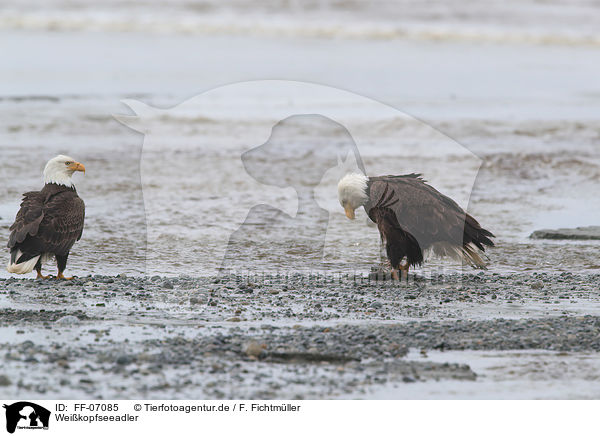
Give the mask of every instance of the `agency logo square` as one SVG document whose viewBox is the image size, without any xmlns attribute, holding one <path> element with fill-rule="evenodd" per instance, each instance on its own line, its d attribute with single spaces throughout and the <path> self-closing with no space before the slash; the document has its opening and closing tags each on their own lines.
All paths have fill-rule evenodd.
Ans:
<svg viewBox="0 0 600 436">
<path fill-rule="evenodd" d="M 6 431 L 11 434 L 17 430 L 23 430 L 48 429 L 51 412 L 45 408 L 35 403 L 22 401 L 23 402 L 17 402 L 10 405 L 4 405 L 6 418 Z"/>
</svg>

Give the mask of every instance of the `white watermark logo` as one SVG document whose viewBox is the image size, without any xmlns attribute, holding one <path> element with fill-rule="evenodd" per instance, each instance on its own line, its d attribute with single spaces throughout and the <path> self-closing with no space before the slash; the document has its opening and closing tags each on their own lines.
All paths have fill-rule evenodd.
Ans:
<svg viewBox="0 0 600 436">
<path fill-rule="evenodd" d="M 338 197 L 337 183 L 345 174 L 356 173 L 370 176 L 420 173 L 428 181 L 466 210 L 481 160 L 455 141 L 423 122 L 380 102 L 336 88 L 301 82 L 268 80 L 237 83 L 210 90 L 168 109 L 156 108 L 135 100 L 123 101 L 135 115 L 117 115 L 118 120 L 144 134 L 141 162 L 141 177 L 147 224 L 147 271 L 152 272 L 216 275 L 225 272 L 367 272 L 383 260 L 379 230 L 361 207 L 356 210 L 356 221 L 347 220 Z M 429 271 L 461 267 L 456 263 L 434 263 Z M 428 226 L 428 216 L 423 216 L 422 226 Z"/>
</svg>

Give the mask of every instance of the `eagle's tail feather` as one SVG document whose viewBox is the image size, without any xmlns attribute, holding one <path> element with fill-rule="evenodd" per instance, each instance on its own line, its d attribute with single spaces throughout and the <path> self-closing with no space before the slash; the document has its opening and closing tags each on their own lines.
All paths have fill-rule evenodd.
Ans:
<svg viewBox="0 0 600 436">
<path fill-rule="evenodd" d="M 487 264 L 483 258 L 483 251 L 471 243 L 462 246 L 463 258 L 469 265 L 475 268 L 482 269 L 487 269 Z"/>
<path fill-rule="evenodd" d="M 7 270 L 9 273 L 20 274 L 25 274 L 31 272 L 35 267 L 40 257 L 40 255 L 31 258 L 22 262 L 18 262 L 23 254 L 20 249 L 15 252 L 12 252 L 9 260 L 7 264 Z"/>
<path fill-rule="evenodd" d="M 495 237 L 491 232 L 481 227 L 479 223 L 471 216 L 467 214 L 465 218 L 463 233 L 463 241 L 466 243 L 470 243 L 481 251 L 485 251 L 485 246 L 494 247 L 494 242 L 490 238 Z"/>
<path fill-rule="evenodd" d="M 487 264 L 483 258 L 484 254 L 482 250 L 479 250 L 474 244 L 466 244 L 461 246 L 447 242 L 433 244 L 433 253 L 438 256 L 442 257 L 447 256 L 455 260 L 479 269 L 487 269 Z"/>
</svg>

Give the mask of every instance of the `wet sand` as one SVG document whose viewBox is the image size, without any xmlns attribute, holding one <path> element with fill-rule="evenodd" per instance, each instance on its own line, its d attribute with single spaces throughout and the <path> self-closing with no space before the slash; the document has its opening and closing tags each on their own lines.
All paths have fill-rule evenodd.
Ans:
<svg viewBox="0 0 600 436">
<path fill-rule="evenodd" d="M 309 275 L 198 278 L 128 277 L 91 276 L 67 282 L 0 279 L 0 360 L 0 396 L 47 398 L 247 398 L 308 399 L 331 398 L 598 398 L 600 394 L 594 383 L 586 383 L 599 377 L 599 367 L 593 363 L 600 348 L 600 275 L 563 273 L 504 275 L 488 272 L 476 274 L 453 274 L 425 279 L 413 276 L 409 283 L 376 282 L 365 277 Z"/>
</svg>

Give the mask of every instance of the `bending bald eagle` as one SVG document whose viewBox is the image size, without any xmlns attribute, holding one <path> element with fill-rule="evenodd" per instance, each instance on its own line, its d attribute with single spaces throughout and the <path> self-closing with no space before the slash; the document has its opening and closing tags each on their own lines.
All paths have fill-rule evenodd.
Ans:
<svg viewBox="0 0 600 436">
<path fill-rule="evenodd" d="M 407 275 L 410 266 L 422 264 L 425 250 L 432 249 L 435 254 L 459 259 L 476 268 L 485 268 L 486 264 L 482 258 L 484 246 L 494 246 L 491 239 L 494 235 L 481 227 L 479 223 L 455 202 L 426 183 L 419 174 L 392 176 L 369 177 L 353 173 L 343 177 L 338 184 L 338 194 L 339 200 L 349 219 L 354 219 L 356 208 L 363 206 L 370 219 L 376 223 L 392 269 L 392 278 L 398 279 L 398 270 Z"/>
<path fill-rule="evenodd" d="M 8 272 L 19 274 L 29 273 L 35 268 L 37 272 L 37 278 L 48 278 L 40 273 L 43 262 L 55 256 L 58 269 L 57 279 L 68 279 L 63 274 L 71 248 L 81 237 L 84 225 L 85 207 L 84 203 L 77 193 L 71 178 L 75 171 L 85 172 L 84 165 L 67 156 L 59 155 L 49 161 L 44 170 L 44 179 L 45 185 L 41 191 L 34 191 L 25 193 L 20 209 L 12 226 L 8 244 L 10 251 L 10 257 L 7 267 Z"/>
</svg>

